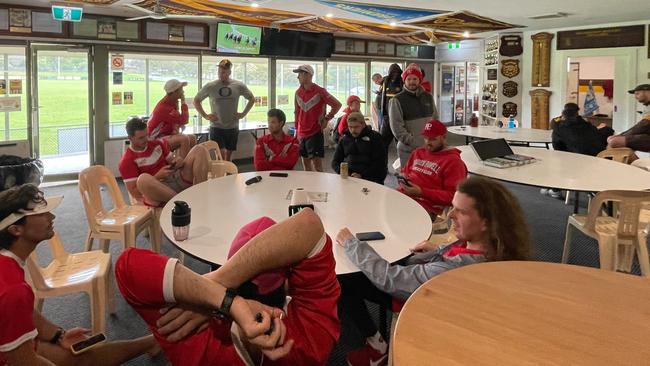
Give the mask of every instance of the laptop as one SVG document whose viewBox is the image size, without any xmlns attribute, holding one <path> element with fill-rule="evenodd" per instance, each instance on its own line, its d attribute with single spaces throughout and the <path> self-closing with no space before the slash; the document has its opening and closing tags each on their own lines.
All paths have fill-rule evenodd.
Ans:
<svg viewBox="0 0 650 366">
<path fill-rule="evenodd" d="M 537 159 L 531 157 L 514 153 L 503 137 L 499 139 L 496 139 L 477 141 L 470 143 L 470 145 L 483 164 L 499 168 L 505 168 L 533 163 Z"/>
</svg>

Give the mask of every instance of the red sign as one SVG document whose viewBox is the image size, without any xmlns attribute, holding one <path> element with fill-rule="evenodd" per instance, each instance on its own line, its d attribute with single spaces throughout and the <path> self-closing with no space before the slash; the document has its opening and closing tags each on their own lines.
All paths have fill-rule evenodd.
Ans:
<svg viewBox="0 0 650 366">
<path fill-rule="evenodd" d="M 111 60 L 112 69 L 115 70 L 123 70 L 124 64 L 124 59 L 123 55 L 112 55 Z"/>
</svg>

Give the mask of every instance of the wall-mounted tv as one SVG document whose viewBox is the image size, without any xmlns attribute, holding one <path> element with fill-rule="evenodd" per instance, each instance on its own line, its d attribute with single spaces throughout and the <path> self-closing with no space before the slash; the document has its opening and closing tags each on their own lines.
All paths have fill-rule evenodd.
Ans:
<svg viewBox="0 0 650 366">
<path fill-rule="evenodd" d="M 240 54 L 245 54 L 256 55 L 260 53 L 261 38 L 262 30 L 260 27 L 244 25 L 224 23 L 218 23 L 217 32 L 217 52 Z"/>
<path fill-rule="evenodd" d="M 326 58 L 331 56 L 334 48 L 334 38 L 332 34 L 326 33 L 316 33 L 287 30 L 265 29 L 262 42 L 262 54 L 272 56 L 283 56 L 313 58 Z"/>
</svg>

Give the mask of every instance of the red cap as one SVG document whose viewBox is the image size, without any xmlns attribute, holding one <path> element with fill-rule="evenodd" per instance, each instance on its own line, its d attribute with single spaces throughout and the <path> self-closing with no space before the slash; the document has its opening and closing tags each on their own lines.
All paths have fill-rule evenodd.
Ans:
<svg viewBox="0 0 650 366">
<path fill-rule="evenodd" d="M 361 100 L 360 97 L 359 97 L 355 95 L 351 95 L 347 98 L 346 103 L 348 105 L 350 105 L 352 102 L 356 101 L 360 103 L 365 103 L 365 101 Z"/>
<path fill-rule="evenodd" d="M 239 250 L 255 236 L 275 224 L 275 221 L 268 217 L 262 217 L 249 223 L 241 228 L 233 240 L 228 253 L 228 260 Z M 286 271 L 282 269 L 278 269 L 274 270 L 268 271 L 259 274 L 250 281 L 256 285 L 260 294 L 265 295 L 279 288 L 284 282 L 286 278 Z"/>
<path fill-rule="evenodd" d="M 439 120 L 433 119 L 425 125 L 424 129 L 423 129 L 421 134 L 426 138 L 434 138 L 440 136 L 447 135 L 447 129 L 445 125 L 441 122 Z"/>
<path fill-rule="evenodd" d="M 418 77 L 418 78 L 421 82 L 423 78 L 422 73 L 420 69 L 417 65 L 413 64 L 412 64 L 403 71 L 402 76 L 403 81 L 405 81 L 408 76 L 411 75 Z"/>
</svg>

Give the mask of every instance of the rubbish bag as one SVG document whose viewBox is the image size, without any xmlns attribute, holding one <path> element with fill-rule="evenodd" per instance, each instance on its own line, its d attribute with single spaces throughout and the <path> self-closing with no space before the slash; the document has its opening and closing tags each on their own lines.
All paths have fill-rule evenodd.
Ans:
<svg viewBox="0 0 650 366">
<path fill-rule="evenodd" d="M 0 192 L 17 185 L 21 185 L 27 183 L 38 185 L 42 182 L 44 172 L 43 163 L 39 159 L 27 158 L 23 158 L 11 155 L 0 155 Z"/>
</svg>

